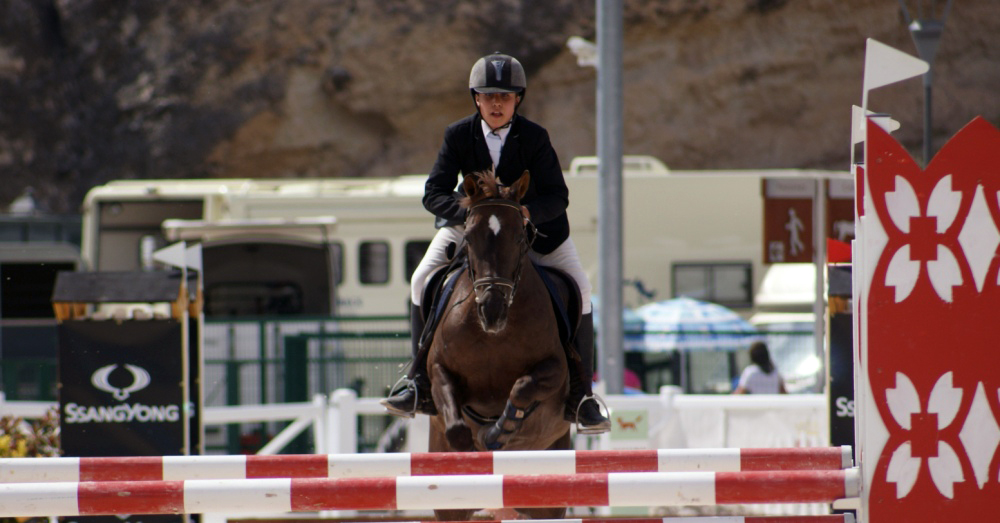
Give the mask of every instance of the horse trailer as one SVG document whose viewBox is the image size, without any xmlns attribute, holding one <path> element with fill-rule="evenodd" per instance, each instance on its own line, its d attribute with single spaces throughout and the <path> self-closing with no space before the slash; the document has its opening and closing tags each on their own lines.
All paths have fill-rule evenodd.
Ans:
<svg viewBox="0 0 1000 523">
<path fill-rule="evenodd" d="M 283 314 L 315 314 L 345 316 L 406 314 L 410 275 L 435 232 L 431 215 L 421 205 L 424 175 L 409 175 L 392 178 L 316 179 L 117 180 L 90 190 L 83 208 L 82 259 L 88 270 L 140 270 L 155 266 L 150 253 L 177 240 L 203 244 L 205 305 L 207 316 Z M 681 295 L 717 302 L 749 315 L 754 310 L 754 296 L 764 276 L 762 183 L 769 179 L 843 179 L 847 172 L 788 170 L 672 171 L 651 157 L 626 157 L 622 186 L 624 301 L 628 307 Z M 594 158 L 577 158 L 565 174 L 571 201 L 568 211 L 573 240 L 599 297 L 598 180 Z"/>
</svg>

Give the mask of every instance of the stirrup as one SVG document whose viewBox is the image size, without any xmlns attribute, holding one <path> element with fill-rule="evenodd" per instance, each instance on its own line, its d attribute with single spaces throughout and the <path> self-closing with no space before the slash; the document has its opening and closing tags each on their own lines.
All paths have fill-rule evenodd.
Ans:
<svg viewBox="0 0 1000 523">
<path fill-rule="evenodd" d="M 380 403 L 390 414 L 406 418 L 414 418 L 417 411 L 417 407 L 419 403 L 419 390 L 414 379 L 403 376 L 393 385 L 387 397 L 380 400 Z M 412 408 L 408 411 L 397 408 L 390 403 L 390 399 L 402 393 L 407 390 L 411 390 L 413 394 L 413 403 Z"/>
<path fill-rule="evenodd" d="M 590 426 L 585 426 L 580 423 L 580 410 L 583 404 L 587 401 L 593 401 L 597 402 L 599 406 L 598 410 L 600 414 L 600 407 L 603 407 L 604 411 L 610 413 L 610 412 L 602 398 L 599 395 L 591 393 L 592 394 L 582 396 L 576 408 L 575 412 L 576 418 L 575 423 L 578 434 L 599 434 L 610 431 L 611 427 L 610 419 L 606 415 L 606 424 L 602 424 Z"/>
</svg>

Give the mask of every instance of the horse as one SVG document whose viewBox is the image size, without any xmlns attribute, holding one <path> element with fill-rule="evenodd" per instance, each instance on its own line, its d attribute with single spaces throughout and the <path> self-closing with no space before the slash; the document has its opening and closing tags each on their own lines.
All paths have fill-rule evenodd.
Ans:
<svg viewBox="0 0 1000 523">
<path fill-rule="evenodd" d="M 560 337 L 555 310 L 546 284 L 529 257 L 530 234 L 519 203 L 528 188 L 530 175 L 526 170 L 517 182 L 508 187 L 501 186 L 492 171 L 471 174 L 462 179 L 465 196 L 460 203 L 468 210 L 463 238 L 468 261 L 464 274 L 460 274 L 432 339 L 427 359 L 432 395 L 438 413 L 431 417 L 430 452 L 489 450 L 565 450 L 571 448 L 570 423 L 563 416 L 569 386 L 566 350 Z M 527 508 L 516 510 L 531 518 L 557 519 L 565 516 L 566 508 Z M 470 520 L 474 510 L 434 510 L 439 520 Z"/>
</svg>

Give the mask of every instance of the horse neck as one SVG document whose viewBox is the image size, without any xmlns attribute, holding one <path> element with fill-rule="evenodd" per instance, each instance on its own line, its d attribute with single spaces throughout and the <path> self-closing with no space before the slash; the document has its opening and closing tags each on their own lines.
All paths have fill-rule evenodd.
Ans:
<svg viewBox="0 0 1000 523">
<path fill-rule="evenodd" d="M 546 297 L 548 293 L 544 283 L 538 273 L 539 269 L 535 265 L 527 254 L 524 254 L 521 261 L 522 265 L 522 273 L 517 292 L 514 302 L 512 306 L 517 306 L 519 301 L 540 299 Z"/>
</svg>

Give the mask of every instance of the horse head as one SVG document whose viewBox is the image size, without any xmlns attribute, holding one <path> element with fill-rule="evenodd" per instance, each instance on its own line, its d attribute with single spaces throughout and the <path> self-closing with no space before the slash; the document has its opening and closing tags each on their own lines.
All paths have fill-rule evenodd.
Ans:
<svg viewBox="0 0 1000 523">
<path fill-rule="evenodd" d="M 510 307 L 514 299 L 526 255 L 530 247 L 521 208 L 520 201 L 528 189 L 530 177 L 527 170 L 512 186 L 503 186 L 491 170 L 467 175 L 463 181 L 463 186 L 466 196 L 461 202 L 468 210 L 465 225 L 465 240 L 469 263 L 469 275 L 473 282 L 477 312 L 480 324 L 485 332 L 493 334 L 500 332 L 505 328 Z"/>
</svg>

